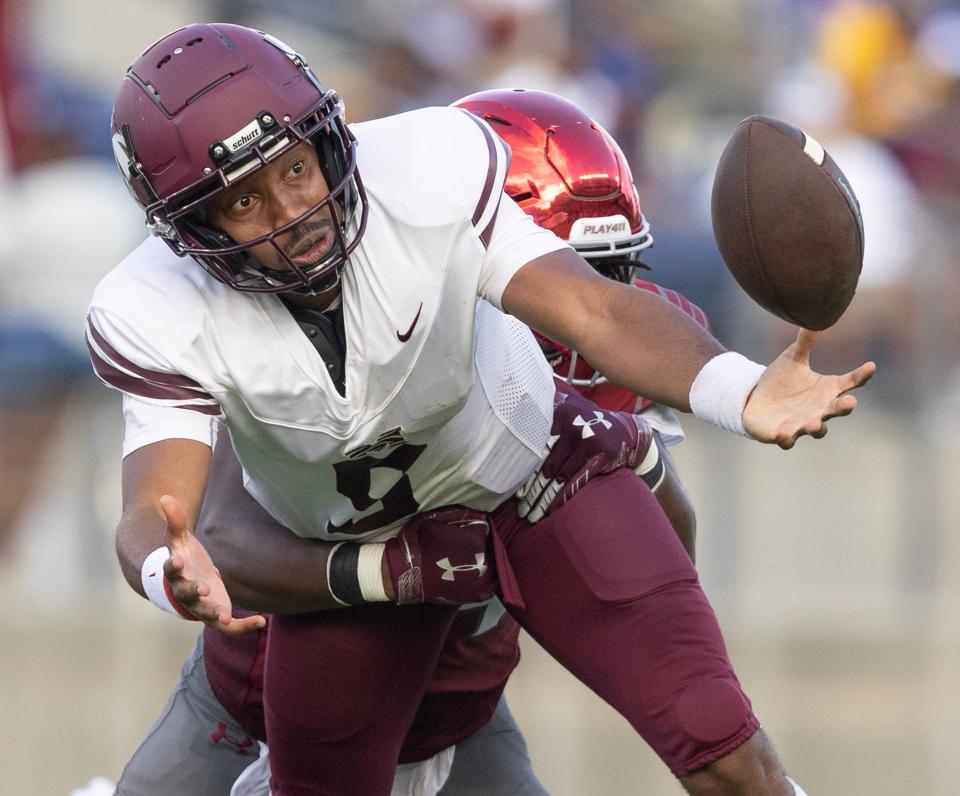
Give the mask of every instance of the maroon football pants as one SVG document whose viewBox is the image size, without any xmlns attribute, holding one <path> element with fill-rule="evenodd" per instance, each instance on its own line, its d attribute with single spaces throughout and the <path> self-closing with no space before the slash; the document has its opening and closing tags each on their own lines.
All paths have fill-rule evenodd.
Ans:
<svg viewBox="0 0 960 796">
<path fill-rule="evenodd" d="M 514 613 L 521 624 L 561 663 L 624 716 L 678 777 L 710 763 L 745 742 L 759 726 L 732 670 L 715 616 L 699 585 L 696 572 L 656 500 L 642 481 L 626 469 L 591 482 L 560 510 L 532 526 L 517 517 L 512 499 L 498 509 L 493 518 L 526 604 Z M 275 793 L 290 796 L 302 794 L 388 794 L 401 743 L 429 681 L 453 612 L 435 605 L 418 608 L 370 608 L 302 617 L 276 617 L 271 625 L 264 697 Z"/>
<path fill-rule="evenodd" d="M 297 616 L 272 616 L 269 626 L 264 686 L 264 709 L 272 772 L 271 789 L 274 796 L 328 795 L 336 796 L 389 794 L 402 744 L 428 686 L 457 607 L 433 605 L 409 606 L 378 605 Z"/>
<path fill-rule="evenodd" d="M 554 514 L 532 526 L 517 517 L 511 502 L 497 510 L 493 522 L 506 548 L 526 607 L 512 611 L 519 622 L 551 655 L 625 717 L 677 776 L 685 775 L 725 755 L 747 740 L 760 726 L 733 672 L 714 612 L 700 586 L 697 573 L 657 501 L 646 485 L 629 470 L 621 470 L 592 483 Z"/>
</svg>

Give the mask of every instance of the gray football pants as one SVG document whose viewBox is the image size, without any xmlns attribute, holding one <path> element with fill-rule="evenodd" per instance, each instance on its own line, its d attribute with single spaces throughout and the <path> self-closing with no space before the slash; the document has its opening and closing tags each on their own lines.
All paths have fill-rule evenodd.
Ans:
<svg viewBox="0 0 960 796">
<path fill-rule="evenodd" d="M 125 768 L 117 787 L 117 796 L 228 796 L 231 786 L 242 770 L 257 759 L 260 747 L 231 717 L 214 696 L 206 677 L 201 634 L 192 654 L 184 663 L 179 680 L 159 719 L 142 742 Z M 457 747 L 448 781 L 440 792 L 440 796 L 542 796 L 547 793 L 534 774 L 523 737 L 502 698 L 493 717 L 486 725 Z"/>
</svg>

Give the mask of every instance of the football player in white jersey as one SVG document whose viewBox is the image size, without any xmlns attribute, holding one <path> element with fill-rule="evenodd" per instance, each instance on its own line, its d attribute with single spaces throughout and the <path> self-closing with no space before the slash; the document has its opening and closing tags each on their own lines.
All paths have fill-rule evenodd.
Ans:
<svg viewBox="0 0 960 796">
<path fill-rule="evenodd" d="M 231 633 L 262 625 L 262 617 L 231 620 L 229 599 L 210 559 L 189 533 L 170 537 L 169 526 L 191 525 L 197 516 L 209 468 L 213 417 L 224 417 L 252 496 L 278 520 L 300 535 L 346 541 L 330 558 L 329 575 L 368 603 L 382 600 L 383 543 L 412 515 L 454 503 L 492 513 L 501 587 L 517 618 L 553 655 L 628 718 L 691 792 L 792 793 L 730 668 L 718 628 L 689 561 L 648 489 L 623 470 L 588 484 L 562 509 L 531 526 L 518 517 L 511 495 L 540 462 L 551 427 L 554 384 L 525 322 L 581 353 L 610 378 L 629 389 L 749 436 L 790 448 L 801 435 L 823 436 L 827 419 L 852 412 L 857 400 L 846 394 L 873 374 L 870 362 L 842 376 L 821 376 L 808 368 L 815 335 L 806 332 L 767 369 L 727 351 L 687 316 L 653 295 L 601 278 L 558 238 L 536 227 L 502 192 L 507 152 L 484 123 L 457 109 L 429 109 L 347 128 L 338 96 L 322 88 L 301 57 L 263 33 L 228 25 L 194 25 L 172 33 L 149 48 L 129 69 L 113 112 L 114 145 L 122 171 L 158 239 L 148 241 L 103 280 L 91 304 L 87 337 L 98 374 L 125 394 L 124 510 L 118 530 L 118 554 L 132 587 L 170 606 L 150 575 L 171 554 L 197 582 L 195 613 Z M 400 742 L 429 678 L 452 611 L 383 611 L 374 606 L 351 613 L 349 629 L 337 613 L 273 620 L 264 697 L 275 793 L 388 793 Z M 394 688 L 348 710 L 330 710 L 323 697 L 341 681 L 383 680 L 390 671 Z M 668 344 L 624 350 L 621 339 L 651 339 L 654 331 Z M 330 624 L 351 635 L 348 647 L 331 644 Z M 690 653 L 699 653 L 696 669 L 666 665 Z M 298 323 L 309 324 L 324 340 L 315 347 Z M 662 640 L 653 660 L 650 638 Z"/>
<path fill-rule="evenodd" d="M 559 96 L 535 91 L 484 91 L 455 103 L 479 116 L 500 120 L 493 128 L 513 151 L 505 191 L 534 219 L 550 219 L 561 206 L 570 223 L 554 230 L 565 239 L 588 223 L 602 228 L 574 246 L 583 246 L 590 265 L 608 277 L 629 283 L 652 239 L 626 160 L 613 139 L 577 107 Z M 482 593 L 457 613 L 430 685 L 404 743 L 402 755 L 406 770 L 433 771 L 437 784 L 452 753 L 453 761 L 442 796 L 481 792 L 488 795 L 541 796 L 546 792 L 533 771 L 524 740 L 501 693 L 518 659 L 518 626 L 495 600 L 478 606 Z M 256 633 L 230 638 L 209 628 L 185 664 L 168 704 L 123 771 L 117 790 L 124 796 L 147 796 L 226 793 L 237 780 L 236 790 L 267 796 L 268 760 L 263 755 L 252 764 L 257 741 L 265 737 L 260 699 L 266 647 Z M 333 600 L 317 593 L 317 548 L 331 543 L 301 540 L 282 530 L 242 490 L 240 470 L 227 439 L 220 438 L 196 533 L 219 564 L 234 600 L 254 610 L 266 606 L 277 613 L 326 609 Z M 569 449 L 581 459 L 561 458 L 566 441 L 556 440 L 538 479 L 531 479 L 522 502 L 531 520 L 570 496 L 564 491 L 610 467 L 626 444 L 633 462 L 645 460 L 644 439 L 624 436 L 630 425 L 592 425 L 598 446 L 585 461 L 583 446 Z M 559 356 L 556 344 L 542 339 L 556 374 L 585 394 L 614 421 L 616 410 L 637 411 L 672 445 L 684 434 L 674 414 L 606 381 L 572 351 Z M 667 455 L 647 461 L 648 481 L 691 557 L 694 552 L 694 515 Z M 231 550 L 244 547 L 244 539 L 263 550 L 252 589 Z M 637 285 L 655 291 L 708 327 L 705 314 L 679 294 L 640 280 Z M 567 400 L 556 409 L 553 423 L 562 432 L 576 431 L 574 406 Z M 591 196 L 580 195 L 583 174 L 608 174 L 608 184 L 594 184 Z M 431 553 L 468 561 L 463 545 Z M 181 586 L 175 574 L 170 581 L 175 595 Z M 597 218 L 617 216 L 616 223 L 599 223 Z M 396 779 L 393 793 L 409 792 Z M 445 590 L 437 596 L 450 601 L 456 596 Z M 552 134 L 549 157 L 544 138 Z M 425 539 L 417 538 L 423 559 Z M 462 529 L 444 539 L 457 539 Z"/>
</svg>

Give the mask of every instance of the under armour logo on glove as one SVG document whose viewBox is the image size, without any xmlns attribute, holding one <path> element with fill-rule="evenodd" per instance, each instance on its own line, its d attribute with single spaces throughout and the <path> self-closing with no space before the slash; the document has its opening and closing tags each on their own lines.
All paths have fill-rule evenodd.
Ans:
<svg viewBox="0 0 960 796">
<path fill-rule="evenodd" d="M 608 430 L 612 428 L 613 424 L 605 418 L 603 412 L 599 411 L 594 411 L 595 419 L 586 420 L 579 414 L 573 421 L 572 425 L 582 427 L 581 438 L 584 439 L 594 436 L 594 432 L 590 426 L 601 424 Z"/>
<path fill-rule="evenodd" d="M 557 379 L 553 423 L 542 463 L 516 494 L 518 515 L 533 523 L 561 507 L 593 478 L 627 466 L 641 474 L 649 484 L 647 473 L 662 465 L 651 427 L 642 419 L 626 412 L 602 411 L 564 382 Z"/>
<path fill-rule="evenodd" d="M 497 581 L 495 569 L 487 565 L 488 553 L 492 555 L 492 542 L 489 522 L 486 514 L 463 507 L 450 507 L 419 515 L 408 521 L 398 535 L 385 543 L 384 552 L 389 572 L 396 591 L 396 600 L 398 604 L 429 603 L 457 604 L 483 602 L 496 594 Z"/>
<path fill-rule="evenodd" d="M 438 567 L 444 570 L 440 580 L 449 581 L 454 581 L 456 577 L 456 572 L 476 572 L 478 577 L 482 577 L 486 573 L 488 568 L 485 562 L 485 553 L 475 553 L 475 564 L 452 565 L 448 556 L 436 562 Z"/>
</svg>

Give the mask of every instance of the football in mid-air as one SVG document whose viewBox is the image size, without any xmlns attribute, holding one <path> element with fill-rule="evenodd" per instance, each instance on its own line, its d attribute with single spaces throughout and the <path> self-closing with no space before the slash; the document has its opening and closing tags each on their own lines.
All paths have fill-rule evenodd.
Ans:
<svg viewBox="0 0 960 796">
<path fill-rule="evenodd" d="M 711 211 L 714 234 L 723 259 L 739 285 L 761 306 L 788 322 L 813 330 L 826 329 L 838 320 L 853 298 L 862 266 L 864 242 L 859 203 L 845 175 L 817 141 L 792 125 L 766 116 L 754 115 L 740 122 L 720 158 L 713 184 Z"/>
</svg>

